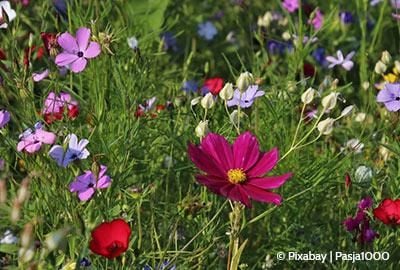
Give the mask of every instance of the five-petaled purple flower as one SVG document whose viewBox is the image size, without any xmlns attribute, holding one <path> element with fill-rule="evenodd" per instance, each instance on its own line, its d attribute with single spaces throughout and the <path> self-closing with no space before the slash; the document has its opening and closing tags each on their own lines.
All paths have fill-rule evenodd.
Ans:
<svg viewBox="0 0 400 270">
<path fill-rule="evenodd" d="M 94 194 L 97 189 L 103 189 L 109 187 L 111 183 L 111 179 L 107 174 L 106 176 L 107 167 L 103 165 L 100 165 L 100 169 L 98 177 L 91 171 L 85 171 L 85 173 L 76 177 L 74 182 L 71 183 L 69 187 L 71 192 L 77 192 L 78 196 L 81 201 L 86 201 L 90 199 Z"/>
<path fill-rule="evenodd" d="M 69 134 L 65 139 L 64 144 L 69 146 L 65 152 L 63 146 L 59 145 L 55 145 L 50 149 L 49 154 L 57 163 L 59 166 L 66 167 L 72 162 L 76 160 L 82 159 L 86 159 L 90 154 L 86 147 L 89 142 L 86 138 L 79 141 L 75 134 Z"/>
<path fill-rule="evenodd" d="M 93 41 L 89 42 L 91 33 L 90 29 L 82 27 L 77 30 L 76 34 L 76 38 L 70 34 L 66 32 L 60 35 L 57 40 L 58 44 L 65 50 L 56 56 L 55 63 L 59 66 L 63 67 L 67 67 L 75 73 L 78 73 L 84 70 L 87 64 L 87 59 L 93 58 L 98 56 L 101 52 L 101 48 L 98 43 Z"/>
<path fill-rule="evenodd" d="M 3 128 L 10 120 L 10 113 L 8 111 L 4 110 L 0 110 L 0 128 Z"/>
<path fill-rule="evenodd" d="M 238 88 L 234 91 L 234 95 L 232 99 L 227 102 L 228 107 L 234 106 L 238 106 L 238 105 L 242 108 L 247 108 L 251 107 L 257 97 L 262 97 L 265 93 L 264 91 L 258 90 L 258 85 L 250 85 L 245 92 L 241 93 Z"/>
<path fill-rule="evenodd" d="M 378 93 L 377 98 L 377 102 L 379 102 L 384 103 L 388 111 L 398 111 L 400 108 L 400 84 L 398 83 L 386 83 L 383 89 Z"/>
</svg>

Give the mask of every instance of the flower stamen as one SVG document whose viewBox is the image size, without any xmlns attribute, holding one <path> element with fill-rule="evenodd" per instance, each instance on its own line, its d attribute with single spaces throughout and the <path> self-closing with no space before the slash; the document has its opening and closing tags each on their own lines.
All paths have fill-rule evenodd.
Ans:
<svg viewBox="0 0 400 270">
<path fill-rule="evenodd" d="M 230 182 L 234 184 L 242 183 L 246 181 L 247 178 L 245 173 L 243 169 L 241 168 L 237 169 L 230 169 L 227 173 L 229 183 Z"/>
</svg>

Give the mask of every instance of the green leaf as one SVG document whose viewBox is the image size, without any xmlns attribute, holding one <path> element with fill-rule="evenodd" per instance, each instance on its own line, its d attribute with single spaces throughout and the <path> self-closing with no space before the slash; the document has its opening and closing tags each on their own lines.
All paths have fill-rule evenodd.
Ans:
<svg viewBox="0 0 400 270">
<path fill-rule="evenodd" d="M 11 244 L 0 244 L 0 253 L 15 254 L 17 253 L 18 249 L 19 249 L 17 245 Z"/>
<path fill-rule="evenodd" d="M 164 21 L 164 14 L 167 7 L 169 3 L 169 0 L 131 0 L 129 4 L 132 4 L 133 10 L 132 18 L 135 20 L 140 22 L 145 29 L 144 30 L 145 32 L 152 31 L 159 31 Z"/>
<path fill-rule="evenodd" d="M 237 270 L 240 262 L 240 258 L 242 253 L 244 249 L 246 244 L 247 244 L 248 239 L 246 239 L 241 245 L 237 251 L 234 255 L 232 259 L 232 264 L 231 262 L 230 270 Z"/>
</svg>

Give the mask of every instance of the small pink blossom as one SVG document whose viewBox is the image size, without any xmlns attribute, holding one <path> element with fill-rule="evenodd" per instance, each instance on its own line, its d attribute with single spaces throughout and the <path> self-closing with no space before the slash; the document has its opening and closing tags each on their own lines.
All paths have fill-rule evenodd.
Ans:
<svg viewBox="0 0 400 270">
<path fill-rule="evenodd" d="M 308 21 L 309 24 L 313 25 L 316 30 L 320 29 L 322 27 L 324 19 L 323 15 L 320 10 L 321 9 L 317 9 L 314 14 L 313 18 Z"/>
<path fill-rule="evenodd" d="M 282 6 L 290 13 L 292 13 L 296 11 L 299 7 L 299 5 L 298 0 L 285 0 L 282 2 Z"/>
<path fill-rule="evenodd" d="M 55 143 L 56 139 L 56 135 L 54 133 L 43 130 L 42 125 L 40 122 L 36 123 L 34 128 L 25 130 L 20 136 L 20 140 L 17 146 L 17 151 L 20 152 L 24 151 L 25 152 L 32 154 L 40 150 L 43 145 L 46 144 L 50 145 Z"/>
</svg>

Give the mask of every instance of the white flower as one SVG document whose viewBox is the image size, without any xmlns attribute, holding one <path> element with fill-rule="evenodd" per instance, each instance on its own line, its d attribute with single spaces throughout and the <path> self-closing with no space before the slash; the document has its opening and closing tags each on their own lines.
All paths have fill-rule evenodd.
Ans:
<svg viewBox="0 0 400 270">
<path fill-rule="evenodd" d="M 134 50 L 136 50 L 138 47 L 138 39 L 137 41 L 136 37 L 132 36 L 132 37 L 127 38 L 127 42 L 130 48 Z"/>
<path fill-rule="evenodd" d="M 387 67 L 382 61 L 378 61 L 376 64 L 374 69 L 375 73 L 380 74 L 384 74 L 386 71 Z"/>
<path fill-rule="evenodd" d="M 16 244 L 18 242 L 18 238 L 10 231 L 12 230 L 6 230 L 3 235 L 1 239 L 0 240 L 0 244 Z"/>
<path fill-rule="evenodd" d="M 355 172 L 355 182 L 360 183 L 366 182 L 370 182 L 371 181 L 373 176 L 373 172 L 371 168 L 370 168 L 366 166 L 362 165 L 358 167 Z"/>
<path fill-rule="evenodd" d="M 201 100 L 201 106 L 205 109 L 209 109 L 213 107 L 215 103 L 214 97 L 213 97 L 212 93 L 207 93 Z"/>
<path fill-rule="evenodd" d="M 392 59 L 390 54 L 389 52 L 385 50 L 386 51 L 382 52 L 381 60 L 384 64 L 389 65 Z"/>
<path fill-rule="evenodd" d="M 358 113 L 355 118 L 355 121 L 358 122 L 363 122 L 366 118 L 366 114 L 361 112 L 362 113 Z"/>
<path fill-rule="evenodd" d="M 0 1 L 0 28 L 7 28 L 8 26 L 7 22 L 10 22 L 16 18 L 16 14 L 15 10 L 12 9 L 9 1 Z M 3 15 L 3 10 L 6 13 L 4 14 Z"/>
<path fill-rule="evenodd" d="M 234 92 L 233 86 L 232 83 L 226 83 L 220 92 L 219 95 L 222 99 L 226 101 L 232 99 Z"/>
<path fill-rule="evenodd" d="M 353 138 L 346 142 L 345 147 L 347 149 L 355 153 L 360 153 L 362 152 L 364 148 L 364 144 L 359 140 L 355 138 Z"/>
</svg>

